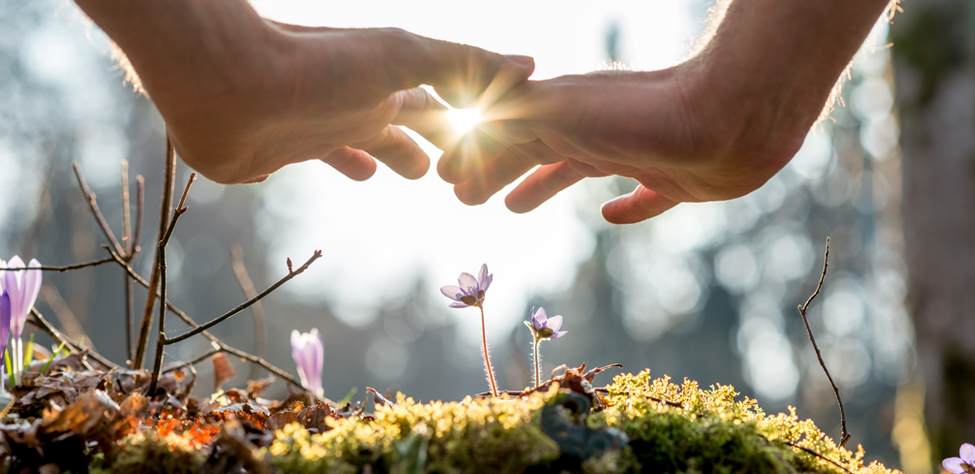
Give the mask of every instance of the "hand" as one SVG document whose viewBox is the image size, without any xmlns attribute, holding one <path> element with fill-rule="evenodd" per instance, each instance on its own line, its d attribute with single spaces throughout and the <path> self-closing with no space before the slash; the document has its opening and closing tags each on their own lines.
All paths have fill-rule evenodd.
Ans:
<svg viewBox="0 0 975 474">
<path fill-rule="evenodd" d="M 712 40 L 695 57 L 671 69 L 649 72 L 605 72 L 534 82 L 518 87 L 485 110 L 485 123 L 459 142 L 450 145 L 437 167 L 444 180 L 455 184 L 455 193 L 464 203 L 479 204 L 532 168 L 541 165 L 506 197 L 506 205 L 514 212 L 527 212 L 580 179 L 614 174 L 634 178 L 640 183 L 634 192 L 603 205 L 603 217 L 614 223 L 634 223 L 657 215 L 679 203 L 732 199 L 757 189 L 788 163 L 823 110 L 836 81 L 880 15 L 893 4 L 886 0 L 843 1 L 736 0 L 723 3 Z"/>
<path fill-rule="evenodd" d="M 121 46 L 162 115 L 177 152 L 187 164 L 214 181 L 225 183 L 258 182 L 287 164 L 319 159 L 356 181 L 368 178 L 376 171 L 375 157 L 406 178 L 420 178 L 429 167 L 429 158 L 396 124 L 409 125 L 433 134 L 444 128 L 443 106 L 418 86 L 425 83 L 445 88 L 451 100 L 462 102 L 481 93 L 497 78 L 509 86 L 526 80 L 535 66 L 529 57 L 507 57 L 469 46 L 425 38 L 397 29 L 342 29 L 298 27 L 265 22 L 241 0 L 142 2 L 119 3 L 102 0 L 78 0 L 79 5 Z"/>
<path fill-rule="evenodd" d="M 603 205 L 603 216 L 612 223 L 633 223 L 655 216 L 680 203 L 732 199 L 757 189 L 783 167 L 802 143 L 805 132 L 801 127 L 781 128 L 778 124 L 761 121 L 745 107 L 733 112 L 722 110 L 720 102 L 708 100 L 708 91 L 700 84 L 694 62 L 666 70 L 650 72 L 605 72 L 526 83 L 484 113 L 487 120 L 479 130 L 446 152 L 437 169 L 445 180 L 455 184 L 455 194 L 466 204 L 479 204 L 536 166 L 541 165 L 507 196 L 506 204 L 513 212 L 527 212 L 583 178 L 617 175 L 636 179 L 640 184 L 634 192 Z M 768 133 L 756 137 L 748 134 L 748 129 L 764 129 Z"/>
</svg>

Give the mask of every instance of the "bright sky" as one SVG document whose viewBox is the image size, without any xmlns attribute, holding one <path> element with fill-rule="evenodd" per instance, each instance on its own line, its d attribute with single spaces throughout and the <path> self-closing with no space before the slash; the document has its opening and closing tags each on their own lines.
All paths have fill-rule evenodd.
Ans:
<svg viewBox="0 0 975 474">
<path fill-rule="evenodd" d="M 271 263 L 281 271 L 285 255 L 301 262 L 315 249 L 322 249 L 325 257 L 292 286 L 307 295 L 320 295 L 341 306 L 340 317 L 352 324 L 368 323 L 378 306 L 413 289 L 416 275 L 426 275 L 430 296 L 439 299 L 439 286 L 454 283 L 460 271 L 473 273 L 485 262 L 495 276 L 487 304 L 492 335 L 502 337 L 511 325 L 528 316 L 521 314 L 532 293 L 546 293 L 565 288 L 573 280 L 576 264 L 591 255 L 593 239 L 575 211 L 582 194 L 577 190 L 563 194 L 528 215 L 515 215 L 503 208 L 503 192 L 481 207 L 467 207 L 456 200 L 451 187 L 438 178 L 434 169 L 419 181 L 405 181 L 384 168 L 366 183 L 353 183 L 326 166 L 312 162 L 278 173 L 265 186 L 267 211 L 288 224 L 266 232 L 272 243 Z M 689 0 L 531 2 L 504 0 L 470 6 L 444 0 L 349 2 L 314 2 L 298 0 L 256 0 L 252 2 L 264 16 L 283 22 L 336 27 L 398 26 L 421 35 L 480 46 L 498 52 L 532 55 L 537 63 L 534 80 L 595 70 L 605 66 L 605 35 L 614 21 L 621 28 L 621 56 L 632 69 L 656 69 L 675 64 L 686 53 L 686 45 L 695 30 Z M 464 336 L 477 341 L 477 325 L 461 325 L 470 329 Z M 470 318 L 463 310 L 451 310 L 455 318 Z M 429 146 L 428 151 L 435 160 L 441 152 Z M 601 202 L 589 201 L 582 205 L 597 209 Z"/>
</svg>

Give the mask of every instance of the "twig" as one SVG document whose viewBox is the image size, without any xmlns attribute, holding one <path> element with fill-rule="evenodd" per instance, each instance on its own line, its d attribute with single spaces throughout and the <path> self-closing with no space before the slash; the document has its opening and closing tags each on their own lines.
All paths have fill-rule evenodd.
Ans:
<svg viewBox="0 0 975 474">
<path fill-rule="evenodd" d="M 140 175 L 136 175 L 137 189 L 136 221 L 133 239 L 130 242 L 130 246 L 127 251 L 127 255 L 130 261 L 140 250 L 139 242 L 140 242 L 143 224 L 144 204 L 144 191 L 145 185 L 144 178 Z"/>
<path fill-rule="evenodd" d="M 203 362 L 216 355 L 225 352 L 222 348 L 216 348 L 218 349 L 213 349 L 196 358 L 191 360 L 169 368 L 161 372 L 164 374 L 177 371 L 187 367 L 193 366 Z"/>
<path fill-rule="evenodd" d="M 134 302 L 133 285 L 130 274 L 126 273 L 124 278 L 125 300 L 126 359 L 130 364 L 134 354 L 133 342 L 134 320 Z M 129 241 L 124 258 L 127 262 L 131 262 L 141 249 L 139 243 L 141 236 L 142 223 L 144 204 L 144 180 L 141 175 L 136 177 L 137 185 L 137 197 L 136 224 L 134 237 Z M 124 202 L 129 203 L 128 195 Z"/>
<path fill-rule="evenodd" d="M 58 343 L 64 342 L 70 347 L 73 352 L 81 353 L 97 362 L 106 368 L 117 368 L 118 366 L 90 349 L 72 341 L 67 337 L 51 325 L 34 307 L 30 310 L 33 318 L 28 320 L 29 323 L 42 330 L 54 339 Z M 87 369 L 92 369 L 91 365 L 83 358 L 83 363 Z"/>
<path fill-rule="evenodd" d="M 853 474 L 851 471 L 839 463 L 833 460 L 828 458 L 821 454 L 813 450 L 793 443 L 788 441 L 784 441 L 784 444 L 794 448 L 799 449 L 818 458 L 826 461 L 834 465 L 848 473 Z"/>
<path fill-rule="evenodd" d="M 316 250 L 313 255 L 300 267 L 289 271 L 289 273 L 267 289 L 255 297 L 249 300 L 226 313 L 192 330 L 181 335 L 170 338 L 166 338 L 165 345 L 177 343 L 211 328 L 237 314 L 265 297 L 291 279 L 302 273 L 315 261 L 322 256 L 322 250 Z"/>
<path fill-rule="evenodd" d="M 257 296 L 256 288 L 248 273 L 243 260 L 243 251 L 241 245 L 235 245 L 231 248 L 232 268 L 246 298 L 253 298 Z M 251 309 L 251 313 L 253 317 L 255 343 L 254 344 L 254 352 L 257 357 L 266 357 L 266 336 L 265 314 L 262 305 L 258 300 Z M 253 380 L 259 378 L 260 371 L 258 366 L 252 364 L 249 378 Z"/>
<path fill-rule="evenodd" d="M 90 189 L 85 179 L 79 163 L 76 160 L 72 165 L 78 183 L 87 200 L 90 209 L 103 233 L 116 251 L 121 254 L 125 251 L 110 228 L 104 216 L 98 207 L 96 197 Z"/>
<path fill-rule="evenodd" d="M 191 173 L 166 232 L 158 244 L 157 251 L 159 266 L 160 295 L 159 316 L 159 325 L 154 364 L 148 394 L 151 399 L 155 395 L 160 373 L 164 350 L 165 340 L 166 305 L 167 297 L 167 272 L 166 249 L 179 219 L 188 209 L 184 204 L 189 191 L 196 178 L 196 173 Z"/>
<path fill-rule="evenodd" d="M 250 363 L 260 366 L 269 372 L 285 380 L 298 388 L 303 389 L 301 383 L 287 372 L 275 366 L 264 359 L 247 353 L 234 348 L 224 343 L 207 331 L 203 330 L 201 334 L 224 351 L 234 355 Z M 115 255 L 107 245 L 102 247 L 112 255 L 114 260 L 132 277 L 133 281 L 148 289 L 149 283 L 134 271 L 129 264 L 116 254 Z M 195 329 L 201 326 L 183 312 L 168 301 L 165 301 L 166 306 L 169 310 L 190 327 Z"/>
<path fill-rule="evenodd" d="M 819 363 L 824 371 L 837 400 L 840 412 L 841 420 L 841 434 L 840 447 L 844 447 L 851 436 L 848 431 L 844 406 L 839 391 L 830 374 L 827 368 L 809 325 L 806 313 L 809 306 L 813 300 L 820 292 L 827 274 L 829 251 L 830 238 L 827 236 L 824 257 L 824 264 L 821 276 L 814 292 L 807 300 L 804 304 L 799 306 L 798 310 L 801 316 L 811 343 L 815 350 Z"/>
<path fill-rule="evenodd" d="M 135 369 L 141 368 L 148 348 L 149 333 L 152 321 L 154 304 L 157 296 L 156 289 L 159 283 L 159 253 L 157 248 L 148 287 L 149 291 L 146 299 L 137 342 L 135 355 L 130 366 Z M 158 231 L 157 242 L 162 241 L 168 227 L 168 219 L 172 204 L 175 181 L 175 165 L 176 155 L 170 138 L 167 132 L 165 172 Z"/>
<path fill-rule="evenodd" d="M 97 266 L 114 261 L 113 257 L 108 257 L 103 259 L 87 262 L 63 266 L 44 266 L 32 267 L 10 268 L 6 268 L 0 267 L 0 272 L 5 271 L 27 271 L 31 270 L 50 271 L 62 273 L 65 272 L 84 268 Z"/>
<path fill-rule="evenodd" d="M 128 178 L 128 162 L 123 160 L 121 164 L 121 188 L 122 210 L 122 222 L 123 220 L 121 248 L 123 252 L 127 255 L 131 244 L 132 233 L 131 212 L 131 208 Z"/>
</svg>

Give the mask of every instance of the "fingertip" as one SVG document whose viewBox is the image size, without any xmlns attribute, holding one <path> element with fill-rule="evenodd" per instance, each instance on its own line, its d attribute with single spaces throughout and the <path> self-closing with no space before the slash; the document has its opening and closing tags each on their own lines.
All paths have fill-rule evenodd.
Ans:
<svg viewBox="0 0 975 474">
<path fill-rule="evenodd" d="M 603 204 L 601 214 L 606 221 L 613 224 L 634 224 L 655 217 L 676 206 L 679 202 L 671 200 L 641 185 L 632 193 L 614 199 Z"/>
<path fill-rule="evenodd" d="M 486 203 L 490 196 L 487 196 L 480 192 L 477 186 L 471 184 L 470 180 L 454 186 L 454 195 L 464 204 L 470 206 L 477 206 Z"/>
<path fill-rule="evenodd" d="M 321 160 L 352 180 L 359 181 L 364 181 L 372 177 L 377 170 L 377 164 L 375 159 L 368 153 L 364 151 L 348 147 L 344 147 L 321 159 Z"/>
<path fill-rule="evenodd" d="M 523 72 L 523 78 L 528 79 L 533 73 L 535 69 L 535 62 L 534 58 L 530 56 L 509 54 L 504 57 L 515 66 L 519 70 Z"/>
<path fill-rule="evenodd" d="M 519 214 L 523 214 L 528 212 L 532 210 L 538 206 L 527 206 L 523 201 L 519 199 L 514 190 L 513 192 L 508 194 L 505 198 L 505 205 L 508 210 L 514 213 Z"/>
</svg>

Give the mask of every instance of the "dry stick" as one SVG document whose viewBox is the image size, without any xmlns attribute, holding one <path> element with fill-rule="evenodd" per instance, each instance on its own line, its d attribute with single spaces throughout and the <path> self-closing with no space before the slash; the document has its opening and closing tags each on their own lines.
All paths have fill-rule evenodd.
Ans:
<svg viewBox="0 0 975 474">
<path fill-rule="evenodd" d="M 851 474 L 853 473 L 848 469 L 839 463 L 833 460 L 828 458 L 821 454 L 811 449 L 804 447 L 798 445 L 787 441 L 783 443 L 791 447 L 799 449 L 805 452 L 830 463 Z"/>
<path fill-rule="evenodd" d="M 113 257 L 108 257 L 103 259 L 87 262 L 63 266 L 45 266 L 31 267 L 9 268 L 4 268 L 0 267 L 0 272 L 5 271 L 25 271 L 34 270 L 58 272 L 61 273 L 84 268 L 97 266 L 114 261 Z"/>
<path fill-rule="evenodd" d="M 211 328 L 237 314 L 265 297 L 291 279 L 302 273 L 315 261 L 322 256 L 322 250 L 316 250 L 311 258 L 297 269 L 292 269 L 290 259 L 287 260 L 289 269 L 289 273 L 256 297 L 252 298 L 226 313 L 186 333 L 170 338 L 165 339 L 165 345 L 174 344 L 189 338 Z"/>
<path fill-rule="evenodd" d="M 257 294 L 256 288 L 247 271 L 243 259 L 243 252 L 240 245 L 235 245 L 231 248 L 232 266 L 235 275 L 243 291 L 246 298 L 254 298 Z M 266 335 L 265 314 L 261 302 L 256 302 L 251 310 L 253 318 L 255 343 L 254 348 L 255 355 L 259 357 L 265 357 L 266 353 Z M 260 371 L 258 366 L 252 364 L 249 378 L 253 380 L 259 378 Z"/>
<path fill-rule="evenodd" d="M 164 350 L 165 338 L 166 307 L 167 295 L 167 272 L 166 249 L 179 219 L 188 209 L 184 204 L 191 186 L 197 177 L 196 173 L 191 173 L 167 230 L 165 234 L 158 244 L 157 251 L 159 265 L 160 297 L 159 314 L 159 329 L 152 375 L 148 393 L 150 398 L 155 396 L 157 386 L 160 373 Z"/>
<path fill-rule="evenodd" d="M 84 177 L 79 163 L 75 160 L 72 164 L 77 181 L 88 202 L 89 207 L 103 233 L 112 245 L 116 252 L 121 254 L 125 251 L 111 230 L 104 216 L 98 207 L 96 197 L 90 189 Z"/>
<path fill-rule="evenodd" d="M 302 383 L 287 372 L 271 364 L 264 359 L 239 350 L 227 345 L 207 331 L 200 333 L 223 351 L 227 353 L 232 354 L 248 362 L 259 366 L 292 384 L 299 389 L 303 389 Z M 135 282 L 148 289 L 149 283 L 134 271 L 129 264 L 125 262 L 122 258 L 112 252 L 108 246 L 102 247 L 111 254 L 113 259 L 121 266 L 122 266 Z M 201 326 L 193 320 L 187 315 L 167 300 L 165 303 L 170 312 L 176 315 L 185 323 L 192 328 L 198 328 Z"/>
<path fill-rule="evenodd" d="M 152 321 L 153 311 L 156 298 L 156 291 L 159 281 L 159 253 L 157 248 L 149 281 L 148 292 L 140 325 L 139 335 L 137 339 L 136 352 L 131 364 L 132 369 L 138 369 L 142 367 L 148 345 L 149 333 Z M 167 132 L 167 145 L 164 181 L 159 223 L 157 242 L 162 240 L 168 226 L 168 219 L 172 204 L 175 181 L 175 165 L 176 155 L 170 138 Z"/>
<path fill-rule="evenodd" d="M 59 343 L 63 342 L 73 351 L 79 353 L 83 353 L 105 367 L 111 369 L 119 367 L 102 356 L 86 347 L 74 342 L 52 326 L 34 307 L 30 310 L 33 318 L 27 321 L 31 324 L 47 333 L 54 340 Z M 83 362 L 87 369 L 92 369 L 91 365 L 83 359 Z"/>
<path fill-rule="evenodd" d="M 123 160 L 121 166 L 121 187 L 123 231 L 122 242 L 124 257 L 130 260 L 133 256 L 131 210 L 131 203 L 129 185 L 128 162 Z M 126 272 L 123 276 L 125 332 L 125 350 L 127 362 L 132 359 L 133 317 L 134 307 L 133 286 L 130 278 Z"/>
<path fill-rule="evenodd" d="M 133 237 L 128 243 L 124 257 L 125 261 L 130 263 L 141 249 L 139 245 L 141 234 L 143 218 L 144 202 L 144 179 L 141 175 L 137 175 L 136 179 L 137 185 L 137 197 L 136 220 L 135 232 Z M 133 284 L 130 276 L 126 271 L 125 278 L 125 313 L 126 335 L 126 346 L 127 362 L 131 362 L 134 354 L 133 342 L 134 318 L 134 304 Z"/>
<path fill-rule="evenodd" d="M 806 314 L 808 308 L 812 301 L 820 292 L 827 273 L 829 252 L 830 238 L 827 236 L 823 270 L 817 286 L 813 293 L 804 304 L 799 306 L 798 310 L 801 316 L 811 343 L 815 350 L 819 363 L 824 371 L 831 386 L 837 400 L 839 407 L 841 419 L 841 427 L 842 431 L 841 436 L 840 447 L 844 447 L 851 436 L 848 431 L 844 406 L 838 388 L 834 382 L 827 368 L 809 325 Z"/>
</svg>

